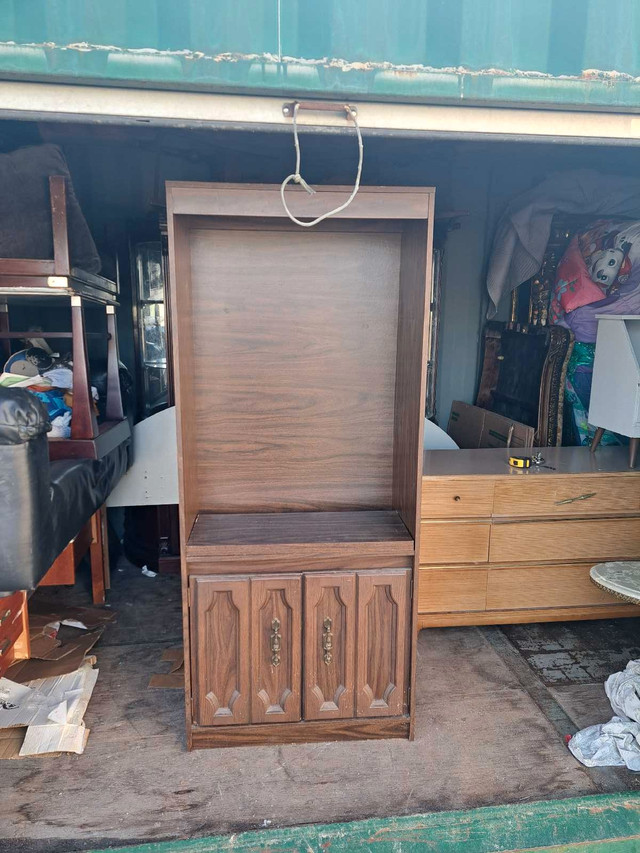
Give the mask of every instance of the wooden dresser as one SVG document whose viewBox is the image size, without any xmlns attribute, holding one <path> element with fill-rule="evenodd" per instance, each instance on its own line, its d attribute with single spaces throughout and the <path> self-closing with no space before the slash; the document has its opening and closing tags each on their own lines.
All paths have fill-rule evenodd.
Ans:
<svg viewBox="0 0 640 853">
<path fill-rule="evenodd" d="M 517 470 L 508 467 L 506 449 L 425 451 L 422 488 L 418 614 L 418 627 L 470 625 L 640 616 L 640 607 L 625 604 L 596 587 L 589 579 L 589 570 L 596 562 L 640 558 L 640 472 L 629 469 L 627 448 L 605 447 L 592 454 L 587 447 L 542 448 L 545 464 L 554 467 Z"/>
</svg>

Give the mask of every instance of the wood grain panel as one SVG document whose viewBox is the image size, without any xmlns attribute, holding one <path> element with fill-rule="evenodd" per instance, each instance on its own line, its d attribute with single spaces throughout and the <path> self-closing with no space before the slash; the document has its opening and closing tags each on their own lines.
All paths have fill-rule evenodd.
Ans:
<svg viewBox="0 0 640 853">
<path fill-rule="evenodd" d="M 283 217 L 279 185 L 182 182 L 167 182 L 167 189 L 175 213 L 200 216 L 215 213 L 220 216 L 265 217 Z M 334 216 L 340 219 L 358 218 L 403 219 L 426 219 L 429 214 L 429 200 L 435 190 L 422 187 L 362 187 L 349 207 Z M 295 216 L 315 217 L 344 203 L 352 190 L 351 186 L 320 186 L 315 187 L 316 193 L 312 196 L 301 188 L 290 186 L 287 192 L 289 205 Z"/>
<path fill-rule="evenodd" d="M 448 569 L 420 567 L 418 579 L 418 613 L 461 611 L 482 611 L 486 608 L 487 592 L 487 570 L 483 568 Z"/>
<path fill-rule="evenodd" d="M 589 573 L 592 563 L 582 565 L 562 564 L 550 566 L 530 566 L 514 568 L 493 568 L 488 572 L 487 595 L 487 610 L 530 608 L 569 607 L 621 603 L 619 599 L 596 586 L 590 579 Z"/>
<path fill-rule="evenodd" d="M 482 563 L 487 561 L 489 553 L 489 543 L 491 528 L 490 523 L 456 522 L 438 522 L 432 523 L 421 521 L 420 564 L 477 563 Z"/>
<path fill-rule="evenodd" d="M 571 478 L 552 477 L 536 480 L 530 478 L 526 480 L 497 480 L 495 487 L 494 516 L 572 516 L 576 517 L 595 516 L 613 516 L 640 512 L 640 478 L 615 476 L 587 476 L 577 475 Z"/>
<path fill-rule="evenodd" d="M 490 478 L 479 477 L 459 478 L 437 478 L 423 478 L 421 512 L 422 518 L 428 519 L 443 518 L 487 518 L 492 515 L 494 494 L 494 480 Z"/>
<path fill-rule="evenodd" d="M 305 576 L 304 631 L 304 719 L 309 720 L 348 718 L 355 716 L 355 676 L 356 578 L 354 573 L 324 573 Z"/>
<path fill-rule="evenodd" d="M 201 228 L 190 231 L 191 282 L 193 313 L 190 332 L 193 354 L 194 427 L 199 437 L 194 451 L 199 509 L 226 512 L 391 507 L 398 301 L 401 238 L 400 234 L 313 233 L 293 228 L 286 232 L 236 231 Z"/>
<path fill-rule="evenodd" d="M 400 715 L 404 712 L 407 699 L 408 674 L 407 643 L 410 635 L 409 612 L 409 594 L 410 574 L 406 572 L 378 572 L 374 573 L 358 573 L 357 581 L 358 613 L 357 664 L 356 684 L 357 688 L 356 711 L 358 717 L 388 716 Z"/>
<path fill-rule="evenodd" d="M 492 526 L 490 549 L 490 562 L 497 563 L 561 561 L 635 559 L 640 558 L 640 521 L 636 518 L 623 519 L 601 519 L 499 523 Z"/>
<path fill-rule="evenodd" d="M 215 561 L 208 557 L 190 557 L 188 561 L 188 571 L 189 575 L 206 574 L 270 574 L 288 572 L 300 573 L 301 568 L 301 559 L 268 559 L 225 557 L 216 556 Z M 410 568 L 411 557 L 375 556 L 341 556 L 304 558 L 304 573 L 320 571 L 333 571 L 353 569 L 400 568 Z"/>
<path fill-rule="evenodd" d="M 478 612 L 426 613 L 418 616 L 418 630 L 425 628 L 438 627 L 510 624 L 525 624 L 542 622 L 588 620 L 638 617 L 638 605 L 618 604 L 620 605 L 603 605 L 531 609 L 501 610 Z"/>
<path fill-rule="evenodd" d="M 252 678 L 251 719 L 253 723 L 292 722 L 301 719 L 301 632 L 302 580 L 300 575 L 281 575 L 269 577 L 253 578 L 251 582 L 251 668 Z"/>
<path fill-rule="evenodd" d="M 195 728 L 192 735 L 194 748 L 207 748 L 287 743 L 303 743 L 360 740 L 369 740 L 389 738 L 410 738 L 410 721 L 408 716 L 388 718 L 321 721 L 304 721 L 296 723 L 284 723 L 278 726 L 264 725 L 239 726 L 215 729 L 211 728 Z"/>
<path fill-rule="evenodd" d="M 250 719 L 249 635 L 250 588 L 248 579 L 210 578 L 191 578 L 192 601 L 191 616 L 191 643 L 193 678 L 194 721 L 200 725 L 228 725 L 248 723 Z"/>
</svg>

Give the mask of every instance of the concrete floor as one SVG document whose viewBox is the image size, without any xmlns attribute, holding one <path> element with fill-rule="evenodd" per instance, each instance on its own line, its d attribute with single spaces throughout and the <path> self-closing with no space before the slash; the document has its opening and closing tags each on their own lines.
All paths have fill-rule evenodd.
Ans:
<svg viewBox="0 0 640 853">
<path fill-rule="evenodd" d="M 551 677 L 535 655 L 559 650 L 543 646 L 557 643 L 559 626 L 534 626 L 520 629 L 460 628 L 423 630 L 419 639 L 416 740 L 411 743 L 399 740 L 185 752 L 183 699 L 180 690 L 149 690 L 149 676 L 164 669 L 159 662 L 163 649 L 180 643 L 180 580 L 174 576 L 145 577 L 126 563 L 114 574 L 109 602 L 118 615 L 96 648 L 100 676 L 85 719 L 92 732 L 84 755 L 5 761 L 0 769 L 0 851 L 43 853 L 84 850 L 174 838 L 196 837 L 271 826 L 340 821 L 560 798 L 637 789 L 640 779 L 623 769 L 586 770 L 568 753 L 563 736 L 581 727 L 610 719 L 611 711 L 599 678 L 598 659 L 611 664 L 612 644 L 624 655 L 632 647 L 615 636 L 616 623 L 579 623 L 562 625 L 562 652 L 579 657 L 600 625 L 600 641 L 587 649 L 592 675 L 584 666 L 577 682 L 570 671 Z M 89 603 L 85 578 L 73 589 L 46 590 L 46 597 L 58 597 L 70 603 Z M 640 620 L 626 621 L 625 636 L 640 636 Z"/>
</svg>

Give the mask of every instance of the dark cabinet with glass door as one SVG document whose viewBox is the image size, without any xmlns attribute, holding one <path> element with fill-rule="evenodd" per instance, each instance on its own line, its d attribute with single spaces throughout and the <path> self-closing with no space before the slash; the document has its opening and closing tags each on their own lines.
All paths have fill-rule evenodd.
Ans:
<svg viewBox="0 0 640 853">
<path fill-rule="evenodd" d="M 136 292 L 135 297 L 136 330 L 138 363 L 140 412 L 141 417 L 146 417 L 170 405 L 166 319 L 167 315 L 165 300 L 166 298 L 162 242 L 158 241 L 136 243 L 133 247 L 133 256 L 132 260 Z"/>
</svg>

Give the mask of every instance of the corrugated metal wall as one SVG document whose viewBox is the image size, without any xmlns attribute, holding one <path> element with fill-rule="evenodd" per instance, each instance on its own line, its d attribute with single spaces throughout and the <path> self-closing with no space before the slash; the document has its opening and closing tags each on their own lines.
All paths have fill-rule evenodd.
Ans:
<svg viewBox="0 0 640 853">
<path fill-rule="evenodd" d="M 434 100 L 571 105 L 634 109 L 640 107 L 640 0 L 0 0 L 0 76 L 134 82 L 143 85 L 235 90 L 360 96 L 418 101 Z"/>
</svg>

